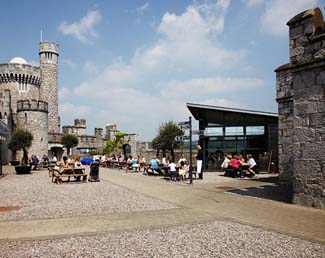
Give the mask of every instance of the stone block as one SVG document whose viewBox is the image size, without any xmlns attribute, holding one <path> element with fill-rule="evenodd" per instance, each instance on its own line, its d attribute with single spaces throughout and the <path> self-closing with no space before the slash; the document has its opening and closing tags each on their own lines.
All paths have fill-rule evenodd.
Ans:
<svg viewBox="0 0 325 258">
<path fill-rule="evenodd" d="M 303 32 L 303 26 L 301 25 L 293 28 L 290 28 L 289 33 L 290 40 L 294 39 L 301 36 Z"/>
<path fill-rule="evenodd" d="M 297 142 L 302 143 L 302 148 L 306 147 L 305 146 L 304 142 L 314 142 L 315 140 L 316 133 L 314 128 L 308 128 L 304 127 L 302 128 L 296 127 L 295 132 L 293 136 L 294 140 L 294 142 Z"/>
<path fill-rule="evenodd" d="M 294 162 L 294 176 L 301 177 L 299 178 L 304 178 L 304 180 L 306 180 L 310 178 L 316 178 L 320 176 L 321 172 L 321 166 L 319 161 L 315 160 L 305 160 L 301 159 Z"/>
<path fill-rule="evenodd" d="M 324 121 L 324 113 L 318 113 L 316 112 L 312 114 L 309 114 L 309 125 L 312 127 L 318 127 L 323 125 Z"/>
</svg>

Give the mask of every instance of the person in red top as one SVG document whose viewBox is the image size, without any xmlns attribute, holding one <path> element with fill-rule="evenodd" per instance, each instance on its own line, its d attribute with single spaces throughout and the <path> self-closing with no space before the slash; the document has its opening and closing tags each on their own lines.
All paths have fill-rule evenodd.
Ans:
<svg viewBox="0 0 325 258">
<path fill-rule="evenodd" d="M 230 161 L 228 165 L 227 175 L 234 177 L 236 177 L 237 176 L 239 171 L 240 171 L 240 163 L 239 159 L 237 155 L 234 155 Z"/>
</svg>

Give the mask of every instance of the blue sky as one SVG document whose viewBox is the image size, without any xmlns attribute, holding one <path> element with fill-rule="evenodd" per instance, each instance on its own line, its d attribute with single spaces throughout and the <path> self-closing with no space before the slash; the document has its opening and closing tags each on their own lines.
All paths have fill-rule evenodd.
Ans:
<svg viewBox="0 0 325 258">
<path fill-rule="evenodd" d="M 155 135 L 160 124 L 169 120 L 178 121 L 186 120 L 190 114 L 186 107 L 186 102 L 277 112 L 277 105 L 275 101 L 275 68 L 289 61 L 288 31 L 286 22 L 298 12 L 317 6 L 323 10 L 325 2 L 321 0 L 216 0 L 197 1 L 183 0 L 129 1 L 125 0 L 115 1 L 103 0 L 35 1 L 1 0 L 3 11 L 0 17 L 1 36 L 0 41 L 0 63 L 6 63 L 15 56 L 21 56 L 31 64 L 38 65 L 38 47 L 41 29 L 43 33 L 43 40 L 55 41 L 60 45 L 59 70 L 59 110 L 61 118 L 61 125 L 72 125 L 74 118 L 86 118 L 88 131 L 92 135 L 94 126 L 104 128 L 107 123 L 117 123 L 119 130 L 129 133 L 138 133 L 141 140 L 151 140 Z"/>
</svg>

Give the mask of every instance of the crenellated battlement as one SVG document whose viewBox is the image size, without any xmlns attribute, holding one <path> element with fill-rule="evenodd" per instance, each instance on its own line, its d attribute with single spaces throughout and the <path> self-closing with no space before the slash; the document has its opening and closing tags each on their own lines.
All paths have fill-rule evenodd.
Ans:
<svg viewBox="0 0 325 258">
<path fill-rule="evenodd" d="M 37 111 L 44 112 L 48 113 L 48 105 L 45 101 L 35 100 L 21 100 L 17 101 L 17 112 L 32 111 Z"/>
<path fill-rule="evenodd" d="M 42 85 L 41 84 L 41 78 L 40 69 L 39 67 L 35 67 L 27 64 L 16 64 L 10 63 L 8 64 L 0 64 L 0 83 L 6 83 L 13 82 L 26 83 L 38 86 Z"/>
<path fill-rule="evenodd" d="M 318 8 L 313 8 L 300 13 L 288 21 L 287 25 L 289 26 L 290 53 L 290 64 L 293 65 L 314 61 L 321 58 L 325 57 L 324 43 L 325 33 L 325 24 L 323 16 L 321 10 Z"/>
<path fill-rule="evenodd" d="M 59 45 L 57 43 L 48 41 L 43 41 L 39 43 L 39 52 L 40 54 L 45 52 L 49 52 L 54 53 L 58 55 L 59 55 Z"/>
<path fill-rule="evenodd" d="M 74 125 L 75 127 L 79 127 L 86 128 L 86 119 L 75 119 L 74 121 Z"/>
</svg>

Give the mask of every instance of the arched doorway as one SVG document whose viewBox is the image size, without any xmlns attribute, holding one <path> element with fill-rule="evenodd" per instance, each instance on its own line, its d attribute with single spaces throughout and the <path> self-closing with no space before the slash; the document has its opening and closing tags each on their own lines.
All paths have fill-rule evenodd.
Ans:
<svg viewBox="0 0 325 258">
<path fill-rule="evenodd" d="M 129 157 L 131 154 L 131 146 L 128 144 L 124 144 L 123 147 L 123 153 L 125 158 Z"/>
</svg>

